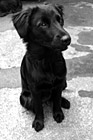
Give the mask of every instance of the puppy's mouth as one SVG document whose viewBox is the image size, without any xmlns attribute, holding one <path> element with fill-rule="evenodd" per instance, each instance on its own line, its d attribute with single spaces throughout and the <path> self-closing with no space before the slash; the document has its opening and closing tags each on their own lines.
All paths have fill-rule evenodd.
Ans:
<svg viewBox="0 0 93 140">
<path fill-rule="evenodd" d="M 54 48 L 55 50 L 64 51 L 68 49 L 68 46 L 64 46 L 58 47 L 58 46 Z"/>
<path fill-rule="evenodd" d="M 41 41 L 35 41 L 39 44 L 41 45 L 39 46 L 45 47 L 49 49 L 57 50 L 62 51 L 64 51 L 68 49 L 68 45 L 63 43 L 57 42 L 57 43 L 50 41 L 45 41 L 39 40 Z"/>
<path fill-rule="evenodd" d="M 62 51 L 64 51 L 68 49 L 68 45 L 61 43 L 57 43 L 59 44 L 54 44 L 50 45 L 52 46 L 52 49 Z"/>
<path fill-rule="evenodd" d="M 62 45 L 62 46 L 57 49 L 63 51 L 64 51 L 68 49 L 68 46 L 66 45 Z"/>
<path fill-rule="evenodd" d="M 68 49 L 68 45 L 65 45 L 63 44 L 58 45 L 54 44 L 56 45 L 51 44 L 49 45 L 45 44 L 44 46 L 50 49 L 61 51 L 64 51 Z"/>
<path fill-rule="evenodd" d="M 55 45 L 57 44 L 53 45 L 52 43 L 47 44 L 49 43 L 43 43 L 44 46 L 50 49 L 62 51 L 64 51 L 68 49 L 68 45 L 61 44 L 59 45 L 60 44 Z"/>
</svg>

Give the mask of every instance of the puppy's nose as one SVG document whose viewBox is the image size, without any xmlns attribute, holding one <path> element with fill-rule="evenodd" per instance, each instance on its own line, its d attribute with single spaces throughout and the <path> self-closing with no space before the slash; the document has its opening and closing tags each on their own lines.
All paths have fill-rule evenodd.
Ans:
<svg viewBox="0 0 93 140">
<path fill-rule="evenodd" d="M 66 45 L 69 45 L 71 42 L 71 37 L 69 35 L 65 35 L 61 37 L 61 41 Z"/>
</svg>

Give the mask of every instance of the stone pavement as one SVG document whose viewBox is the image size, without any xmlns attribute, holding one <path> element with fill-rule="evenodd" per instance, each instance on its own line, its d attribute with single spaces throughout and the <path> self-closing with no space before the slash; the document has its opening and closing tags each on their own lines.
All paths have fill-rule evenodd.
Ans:
<svg viewBox="0 0 93 140">
<path fill-rule="evenodd" d="M 67 51 L 64 52 L 64 56 L 66 60 L 68 70 L 67 81 L 68 85 L 67 89 L 63 92 L 63 96 L 67 98 L 71 103 L 71 108 L 68 110 L 63 109 L 64 114 L 65 118 L 62 123 L 58 124 L 53 120 L 51 110 L 49 106 L 44 106 L 45 122 L 45 128 L 41 131 L 39 133 L 35 132 L 32 128 L 32 122 L 34 118 L 34 114 L 31 113 L 22 108 L 19 102 L 19 98 L 21 90 L 20 73 L 19 71 L 22 58 L 25 52 L 25 46 L 22 42 L 13 26 L 11 19 L 11 15 L 0 19 L 0 140 L 38 140 L 36 139 L 43 140 L 93 140 L 93 4 L 91 0 L 90 2 L 77 0 L 78 1 L 70 0 L 68 2 L 63 0 L 64 7 L 64 11 L 65 27 L 70 34 L 72 38 L 72 42 Z M 61 0 L 57 1 L 57 2 L 62 3 Z M 54 2 L 56 1 L 51 0 Z"/>
</svg>

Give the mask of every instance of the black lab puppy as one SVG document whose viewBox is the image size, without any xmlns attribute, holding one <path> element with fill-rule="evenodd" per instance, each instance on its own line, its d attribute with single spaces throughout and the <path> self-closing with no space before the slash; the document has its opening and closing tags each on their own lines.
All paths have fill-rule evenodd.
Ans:
<svg viewBox="0 0 93 140">
<path fill-rule="evenodd" d="M 42 103 L 51 100 L 53 104 L 53 116 L 55 121 L 59 123 L 64 119 L 64 115 L 62 110 L 61 107 L 67 108 L 67 110 L 70 106 L 70 105 L 69 101 L 62 97 L 61 96 L 62 91 L 66 88 L 67 84 L 66 83 L 66 73 L 67 71 L 65 61 L 61 52 L 62 51 L 66 50 L 71 41 L 69 34 L 65 31 L 63 27 L 64 23 L 63 18 L 63 10 L 62 6 L 54 6 L 51 4 L 43 4 L 39 5 L 35 6 L 37 7 L 30 8 L 23 12 L 17 14 L 13 17 L 13 21 L 14 25 L 20 36 L 27 44 L 27 50 L 22 62 L 21 69 L 22 91 L 20 98 L 20 101 L 21 105 L 25 107 L 26 109 L 31 110 L 35 113 L 35 118 L 32 125 L 35 129 L 36 131 L 40 131 L 44 126 L 44 119 Z"/>
</svg>

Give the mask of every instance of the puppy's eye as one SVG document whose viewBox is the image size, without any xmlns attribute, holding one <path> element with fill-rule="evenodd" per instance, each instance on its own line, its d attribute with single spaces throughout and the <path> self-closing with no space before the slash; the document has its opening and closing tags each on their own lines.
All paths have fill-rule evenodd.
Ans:
<svg viewBox="0 0 93 140">
<path fill-rule="evenodd" d="M 43 22 L 42 21 L 41 26 L 47 26 L 47 24 Z"/>
<path fill-rule="evenodd" d="M 47 23 L 43 22 L 38 22 L 37 25 L 37 27 L 47 27 L 48 26 Z"/>
</svg>

